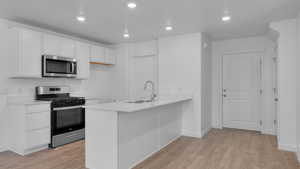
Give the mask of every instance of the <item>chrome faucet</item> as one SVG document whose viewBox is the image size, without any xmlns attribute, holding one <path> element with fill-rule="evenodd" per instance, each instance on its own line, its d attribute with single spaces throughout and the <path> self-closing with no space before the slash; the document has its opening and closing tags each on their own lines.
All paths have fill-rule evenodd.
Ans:
<svg viewBox="0 0 300 169">
<path fill-rule="evenodd" d="M 151 95 L 151 99 L 150 97 L 151 101 L 155 101 L 153 100 L 155 99 L 157 95 L 155 93 L 155 89 L 154 82 L 150 80 L 149 80 L 145 82 L 144 86 L 144 90 L 146 90 L 148 88 L 148 84 L 151 84 L 152 94 Z"/>
</svg>

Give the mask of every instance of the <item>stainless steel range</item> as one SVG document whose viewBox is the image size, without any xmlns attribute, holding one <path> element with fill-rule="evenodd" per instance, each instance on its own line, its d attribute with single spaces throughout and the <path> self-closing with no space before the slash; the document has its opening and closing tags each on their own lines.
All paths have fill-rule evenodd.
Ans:
<svg viewBox="0 0 300 169">
<path fill-rule="evenodd" d="M 81 97 L 70 97 L 70 88 L 66 86 L 40 86 L 36 88 L 36 99 L 38 100 L 51 101 L 51 143 L 49 146 L 52 148 L 79 140 L 84 139 L 85 135 L 85 107 L 84 109 L 85 102 L 85 98 Z"/>
</svg>

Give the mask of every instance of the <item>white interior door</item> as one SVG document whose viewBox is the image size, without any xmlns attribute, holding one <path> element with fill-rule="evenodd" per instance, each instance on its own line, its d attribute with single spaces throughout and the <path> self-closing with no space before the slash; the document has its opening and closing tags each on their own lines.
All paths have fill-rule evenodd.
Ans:
<svg viewBox="0 0 300 169">
<path fill-rule="evenodd" d="M 223 127 L 242 129 L 251 130 L 260 130 L 260 123 L 259 125 L 260 117 L 260 84 L 261 78 L 260 57 L 258 53 L 241 53 L 237 54 L 232 54 L 223 56 Z"/>
</svg>

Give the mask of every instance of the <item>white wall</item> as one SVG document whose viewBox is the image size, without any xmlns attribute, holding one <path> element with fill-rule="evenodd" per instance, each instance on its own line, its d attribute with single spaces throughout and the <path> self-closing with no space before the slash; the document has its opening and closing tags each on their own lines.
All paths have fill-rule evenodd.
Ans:
<svg viewBox="0 0 300 169">
<path fill-rule="evenodd" d="M 201 120 L 202 120 L 201 125 L 202 135 L 204 135 L 211 129 L 212 117 L 212 66 L 212 47 L 211 40 L 209 36 L 203 33 L 202 36 L 202 57 L 201 55 L 202 61 L 202 70 L 201 74 L 202 82 L 202 90 L 201 101 L 202 101 Z"/>
<path fill-rule="evenodd" d="M 193 102 L 190 104 L 184 106 L 186 110 L 183 114 L 183 124 L 182 122 L 183 135 L 198 137 L 202 137 L 201 128 L 201 33 L 197 34 L 192 34 L 173 37 L 162 38 L 158 40 L 159 52 L 159 56 L 158 60 L 159 66 L 159 91 L 161 95 L 184 94 L 188 94 L 193 95 Z"/>
<path fill-rule="evenodd" d="M 114 66 L 113 79 L 112 85 L 114 86 L 114 90 L 112 91 L 112 95 L 114 99 L 121 100 L 130 98 L 129 97 L 129 57 L 128 44 L 120 44 L 115 46 L 116 52 L 116 65 Z"/>
<path fill-rule="evenodd" d="M 124 44 L 120 44 L 115 46 L 117 53 L 117 63 L 114 67 L 113 81 L 114 89 L 113 93 L 113 97 L 118 100 L 127 99 L 137 99 L 141 97 L 146 97 L 150 96 L 151 90 L 144 91 L 144 83 L 148 80 L 152 80 L 155 84 L 156 94 L 157 92 L 157 83 L 158 85 L 157 74 L 158 69 L 157 66 L 157 41 L 143 41 L 145 42 L 140 42 Z"/>
<path fill-rule="evenodd" d="M 129 91 L 129 95 L 131 99 L 150 97 L 150 96 L 152 92 L 150 88 L 146 90 L 144 90 L 144 85 L 146 81 L 150 80 L 154 82 L 154 86 L 156 94 L 157 94 L 158 75 L 157 72 L 158 72 L 157 61 L 158 56 L 157 55 L 157 42 L 158 41 L 154 40 L 152 41 L 148 41 L 132 43 L 128 44 L 129 50 L 129 87 L 130 85 Z"/>
<path fill-rule="evenodd" d="M 262 107 L 262 119 L 263 123 L 262 130 L 263 133 L 271 134 L 275 134 L 274 120 L 275 118 L 273 96 L 273 88 L 272 79 L 273 75 L 272 64 L 273 64 L 272 57 L 275 57 L 274 50 L 275 44 L 270 40 L 264 36 L 257 37 L 252 37 L 240 39 L 236 39 L 219 41 L 214 41 L 212 44 L 212 78 L 213 76 L 212 85 L 212 126 L 215 128 L 222 128 L 222 115 L 221 117 L 222 109 L 222 71 L 222 55 L 227 53 L 244 52 L 261 52 L 263 59 L 263 80 L 262 85 L 263 90 Z"/>
<path fill-rule="evenodd" d="M 64 78 L 56 79 L 51 78 L 35 79 L 14 79 L 8 78 L 12 72 L 12 66 L 10 65 L 17 64 L 12 61 L 12 55 L 13 53 L 9 46 L 5 45 L 9 37 L 6 36 L 5 31 L 7 24 L 6 22 L 0 22 L 0 73 L 0 150 L 2 149 L 1 147 L 5 147 L 4 142 L 3 120 L 5 120 L 5 111 L 4 111 L 6 103 L 6 96 L 10 96 L 14 95 L 18 96 L 22 96 L 27 99 L 34 99 L 35 91 L 35 87 L 41 85 L 67 85 L 71 86 L 72 93 L 82 96 L 100 98 L 110 98 L 112 97 L 111 93 L 112 89 L 111 82 L 111 77 L 112 71 L 115 67 L 110 67 L 95 65 L 91 65 L 90 79 L 88 80 L 62 79 Z"/>
<path fill-rule="evenodd" d="M 271 23 L 270 27 L 275 30 L 279 33 L 278 46 L 278 78 L 279 96 L 278 119 L 278 140 L 279 148 L 285 150 L 296 151 L 296 103 L 297 105 L 296 96 L 296 77 L 298 73 L 296 68 L 297 52 L 297 48 L 296 44 L 297 38 L 297 32 L 296 28 L 297 24 L 296 19 L 291 19 L 273 23 Z"/>
</svg>

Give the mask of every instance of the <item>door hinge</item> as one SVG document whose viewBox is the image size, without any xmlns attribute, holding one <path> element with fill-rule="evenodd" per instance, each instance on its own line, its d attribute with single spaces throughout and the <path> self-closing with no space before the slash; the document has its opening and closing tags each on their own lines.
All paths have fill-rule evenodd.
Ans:
<svg viewBox="0 0 300 169">
<path fill-rule="evenodd" d="M 260 96 L 261 95 L 263 94 L 263 90 L 261 88 L 259 92 L 260 92 Z"/>
<path fill-rule="evenodd" d="M 261 119 L 259 122 L 259 123 L 261 127 L 263 123 Z"/>
<path fill-rule="evenodd" d="M 274 95 L 275 94 L 277 94 L 278 90 L 277 88 L 273 88 Z"/>
</svg>

